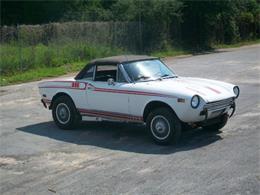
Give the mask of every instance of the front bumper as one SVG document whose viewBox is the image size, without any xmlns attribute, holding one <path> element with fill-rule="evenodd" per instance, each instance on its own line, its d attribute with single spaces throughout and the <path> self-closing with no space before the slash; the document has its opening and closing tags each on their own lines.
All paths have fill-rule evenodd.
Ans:
<svg viewBox="0 0 260 195">
<path fill-rule="evenodd" d="M 207 123 L 207 121 L 212 119 L 212 120 L 219 117 L 220 116 L 224 114 L 226 114 L 230 119 L 233 116 L 236 110 L 236 106 L 235 101 L 232 101 L 232 104 L 227 107 L 223 108 L 221 108 L 213 110 L 209 110 L 208 108 L 204 108 L 203 111 L 200 112 L 200 116 L 205 116 L 203 123 Z M 231 109 L 231 113 L 229 115 L 228 113 Z"/>
</svg>

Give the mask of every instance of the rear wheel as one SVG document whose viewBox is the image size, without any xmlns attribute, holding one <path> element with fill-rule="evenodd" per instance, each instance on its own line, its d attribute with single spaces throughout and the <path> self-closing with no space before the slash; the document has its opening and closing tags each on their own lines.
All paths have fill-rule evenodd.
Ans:
<svg viewBox="0 0 260 195">
<path fill-rule="evenodd" d="M 181 124 L 179 120 L 175 114 L 168 108 L 167 108 L 161 107 L 163 108 L 158 108 L 154 110 L 148 115 L 146 123 L 147 128 L 151 136 L 156 143 L 166 145 L 164 144 L 177 143 L 181 135 Z"/>
<path fill-rule="evenodd" d="M 225 115 L 222 115 L 219 122 L 218 123 L 202 127 L 206 130 L 211 131 L 218 131 L 224 127 L 227 123 L 229 116 L 227 114 L 223 114 Z"/>
<path fill-rule="evenodd" d="M 57 126 L 63 129 L 71 129 L 76 127 L 76 125 L 80 123 L 81 119 L 81 117 L 74 105 L 74 104 L 71 99 L 67 96 L 60 96 L 53 102 L 52 113 L 53 118 Z"/>
</svg>

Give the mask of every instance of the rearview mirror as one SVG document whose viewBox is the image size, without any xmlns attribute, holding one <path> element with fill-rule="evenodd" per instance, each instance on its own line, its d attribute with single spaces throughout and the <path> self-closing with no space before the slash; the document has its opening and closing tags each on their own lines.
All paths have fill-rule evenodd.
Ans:
<svg viewBox="0 0 260 195">
<path fill-rule="evenodd" d="M 109 78 L 108 81 L 107 79 L 108 85 L 115 85 L 114 80 L 113 78 Z"/>
</svg>

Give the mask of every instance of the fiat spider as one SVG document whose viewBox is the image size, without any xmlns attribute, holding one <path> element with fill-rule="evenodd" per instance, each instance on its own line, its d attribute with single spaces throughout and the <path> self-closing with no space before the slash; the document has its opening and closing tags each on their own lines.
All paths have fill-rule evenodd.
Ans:
<svg viewBox="0 0 260 195">
<path fill-rule="evenodd" d="M 120 121 L 140 123 L 146 125 L 149 133 L 155 142 L 161 144 L 165 144 L 177 142 L 181 135 L 183 127 L 201 127 L 210 130 L 218 130 L 224 127 L 230 117 L 234 114 L 236 106 L 235 102 L 239 95 L 240 91 L 238 86 L 224 82 L 199 78 L 180 77 L 163 63 L 159 58 L 147 56 L 125 55 L 93 60 L 88 64 L 73 78 L 69 78 L 46 81 L 39 83 L 39 90 L 41 97 L 41 101 L 45 107 L 51 110 L 53 118 L 57 126 L 63 129 L 72 129 L 83 120 L 86 121 Z"/>
</svg>

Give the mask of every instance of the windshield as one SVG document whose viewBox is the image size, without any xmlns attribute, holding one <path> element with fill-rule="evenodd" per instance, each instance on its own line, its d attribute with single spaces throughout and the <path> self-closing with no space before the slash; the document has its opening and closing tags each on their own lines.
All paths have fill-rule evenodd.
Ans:
<svg viewBox="0 0 260 195">
<path fill-rule="evenodd" d="M 168 67 L 159 60 L 155 59 L 157 60 L 150 60 L 140 61 L 128 63 L 123 64 L 124 68 L 128 74 L 131 80 L 135 82 L 138 81 L 147 81 L 159 79 L 164 79 L 176 77 L 178 76 L 172 72 Z"/>
</svg>

